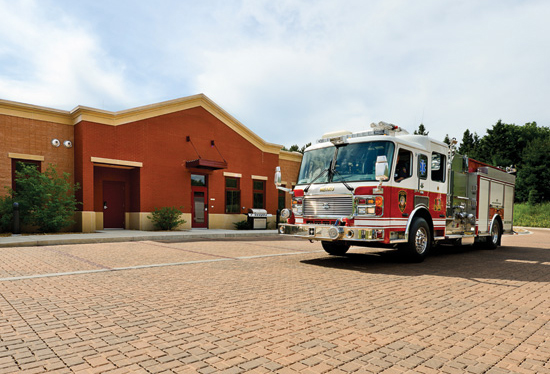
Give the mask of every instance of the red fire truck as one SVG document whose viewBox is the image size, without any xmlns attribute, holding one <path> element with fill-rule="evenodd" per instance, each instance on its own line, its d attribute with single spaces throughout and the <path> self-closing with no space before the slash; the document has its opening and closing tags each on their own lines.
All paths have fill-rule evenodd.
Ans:
<svg viewBox="0 0 550 374">
<path fill-rule="evenodd" d="M 280 169 L 276 168 L 275 179 L 276 187 L 292 194 L 292 208 L 281 210 L 281 218 L 287 222 L 278 226 L 279 234 L 304 238 L 313 241 L 321 241 L 324 250 L 331 255 L 344 255 L 351 246 L 387 246 L 400 248 L 411 261 L 422 261 L 436 243 L 470 244 L 476 243 L 494 249 L 500 245 L 502 235 L 512 233 L 515 176 L 509 172 L 477 161 L 456 153 L 454 144 L 450 146 L 427 136 L 413 135 L 395 125 L 381 122 L 371 125 L 372 130 L 360 133 L 342 132 L 326 134 L 304 152 L 297 183 L 293 190 L 281 187 Z"/>
</svg>

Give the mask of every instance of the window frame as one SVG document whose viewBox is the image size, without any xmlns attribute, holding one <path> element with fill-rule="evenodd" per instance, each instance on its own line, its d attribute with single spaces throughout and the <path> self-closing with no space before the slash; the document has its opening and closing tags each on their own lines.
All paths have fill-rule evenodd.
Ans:
<svg viewBox="0 0 550 374">
<path fill-rule="evenodd" d="M 266 209 L 266 182 L 265 180 L 253 179 L 252 182 L 252 203 L 253 209 Z M 262 207 L 256 206 L 256 195 L 260 195 L 261 193 L 262 201 Z M 262 185 L 262 189 L 256 189 L 256 183 L 261 183 Z"/>
<path fill-rule="evenodd" d="M 11 187 L 14 192 L 18 191 L 17 190 L 16 186 L 17 178 L 16 172 L 17 170 L 17 163 L 22 163 L 28 165 L 35 165 L 37 168 L 38 172 L 42 173 L 42 162 L 43 161 L 12 158 L 11 161 L 11 171 L 12 185 Z"/>
<path fill-rule="evenodd" d="M 225 178 L 225 214 L 241 214 L 241 199 L 240 178 L 237 177 L 227 176 Z M 232 203 L 234 204 L 228 205 L 228 193 L 236 193 L 237 199 L 238 204 Z M 236 181 L 236 187 L 228 187 L 227 181 L 232 180 Z M 236 211 L 232 211 L 227 207 L 235 205 L 237 206 Z"/>
<path fill-rule="evenodd" d="M 440 170 L 436 170 L 435 174 L 433 168 L 429 168 L 431 169 L 431 180 L 437 183 L 445 183 L 446 181 L 446 164 L 447 160 L 446 159 L 446 155 L 442 153 L 433 151 L 431 156 L 432 160 L 432 165 L 433 163 L 433 159 L 436 155 L 440 157 Z M 434 174 L 437 178 L 441 173 L 441 179 L 434 179 Z"/>
<path fill-rule="evenodd" d="M 413 171 L 414 153 L 410 150 L 406 148 L 400 148 L 397 150 L 397 154 L 394 175 L 394 180 L 396 183 L 400 183 L 412 177 L 413 173 Z M 408 153 L 409 155 L 407 164 L 408 166 L 407 175 L 402 179 L 398 181 L 396 180 L 398 177 L 398 173 L 397 169 L 399 164 L 399 158 L 401 153 Z"/>
</svg>

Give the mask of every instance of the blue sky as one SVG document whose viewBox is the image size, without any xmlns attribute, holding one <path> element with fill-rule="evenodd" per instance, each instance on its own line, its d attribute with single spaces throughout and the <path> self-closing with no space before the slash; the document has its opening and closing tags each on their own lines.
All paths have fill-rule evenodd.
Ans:
<svg viewBox="0 0 550 374">
<path fill-rule="evenodd" d="M 206 1 L 0 0 L 0 98 L 59 109 L 70 110 L 79 105 L 117 111 L 201 93 L 205 94 L 266 141 L 288 146 L 313 141 L 326 132 L 347 129 L 353 131 L 364 130 L 371 122 L 388 121 L 412 131 L 422 122 L 434 137 L 442 140 L 446 133 L 460 140 L 466 128 L 481 135 L 497 121 L 520 124 L 533 121 L 543 126 L 550 126 L 550 2 L 542 0 L 422 0 L 416 1 L 394 0 L 302 1 L 280 0 Z"/>
</svg>

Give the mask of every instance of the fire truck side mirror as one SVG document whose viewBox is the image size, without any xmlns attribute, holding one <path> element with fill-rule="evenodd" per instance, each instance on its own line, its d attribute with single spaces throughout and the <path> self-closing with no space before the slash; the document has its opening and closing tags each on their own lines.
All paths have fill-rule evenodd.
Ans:
<svg viewBox="0 0 550 374">
<path fill-rule="evenodd" d="M 375 169 L 375 179 L 381 182 L 389 179 L 389 167 L 386 156 L 385 155 L 381 155 L 377 157 Z"/>
<path fill-rule="evenodd" d="M 275 170 L 275 172 L 274 181 L 276 186 L 280 186 L 281 184 L 281 180 L 282 180 L 280 168 L 278 165 Z"/>
</svg>

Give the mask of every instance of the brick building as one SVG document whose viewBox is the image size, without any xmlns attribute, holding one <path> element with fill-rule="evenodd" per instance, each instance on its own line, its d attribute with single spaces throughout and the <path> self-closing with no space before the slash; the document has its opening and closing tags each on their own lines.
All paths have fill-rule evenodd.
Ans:
<svg viewBox="0 0 550 374">
<path fill-rule="evenodd" d="M 91 232 L 105 228 L 119 228 L 149 230 L 153 229 L 152 223 L 147 217 L 153 209 L 168 206 L 183 207 L 185 227 L 234 228 L 233 223 L 247 218 L 242 214 L 254 207 L 263 208 L 274 215 L 279 206 L 290 204 L 289 198 L 275 188 L 273 181 L 275 166 L 281 166 L 284 182 L 289 187 L 296 181 L 301 157 L 299 153 L 281 151 L 281 146 L 263 140 L 203 94 L 117 112 L 112 112 L 79 106 L 71 112 L 0 100 L 0 187 L 13 185 L 15 165 L 19 161 L 37 164 L 43 171 L 50 163 L 57 166 L 58 171 L 71 173 L 72 181 L 81 184 L 76 197 L 82 204 L 76 218 L 76 231 Z M 1 195 L 8 192 L 2 188 Z"/>
</svg>

